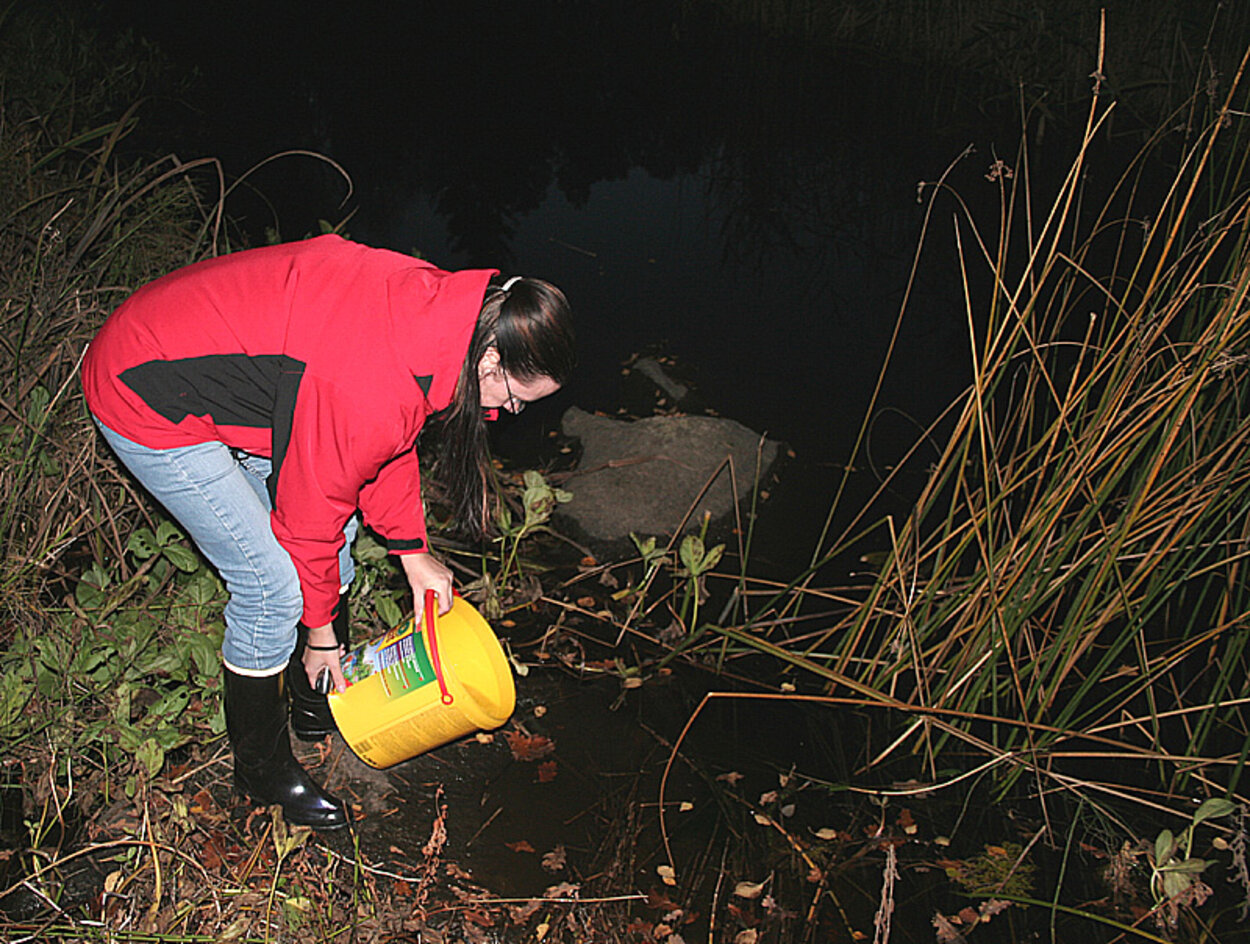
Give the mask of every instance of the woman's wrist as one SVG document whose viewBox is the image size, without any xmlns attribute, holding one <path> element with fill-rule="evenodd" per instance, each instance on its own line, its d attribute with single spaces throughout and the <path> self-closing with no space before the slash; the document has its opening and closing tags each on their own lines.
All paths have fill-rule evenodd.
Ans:
<svg viewBox="0 0 1250 944">
<path fill-rule="evenodd" d="M 337 640 L 332 623 L 321 627 L 312 628 L 308 629 L 307 642 L 310 648 L 323 648 L 334 642 L 337 649 Z"/>
</svg>

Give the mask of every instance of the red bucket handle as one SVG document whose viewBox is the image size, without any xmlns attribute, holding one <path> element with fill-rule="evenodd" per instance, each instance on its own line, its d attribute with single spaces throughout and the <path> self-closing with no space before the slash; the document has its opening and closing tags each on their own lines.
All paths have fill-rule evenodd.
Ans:
<svg viewBox="0 0 1250 944">
<path fill-rule="evenodd" d="M 435 629 L 436 619 L 436 602 L 437 596 L 435 590 L 429 589 L 425 590 L 424 608 L 425 631 L 442 703 L 450 706 L 454 701 L 454 697 L 447 688 L 444 677 Z"/>
</svg>

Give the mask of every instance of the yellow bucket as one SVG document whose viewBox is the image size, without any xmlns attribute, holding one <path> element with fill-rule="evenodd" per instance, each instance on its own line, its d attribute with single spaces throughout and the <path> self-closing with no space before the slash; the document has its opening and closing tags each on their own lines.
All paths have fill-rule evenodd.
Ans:
<svg viewBox="0 0 1250 944">
<path fill-rule="evenodd" d="M 373 768 L 389 767 L 475 731 L 496 728 L 508 720 L 515 706 L 515 689 L 510 666 L 492 629 L 470 603 L 457 596 L 449 613 L 436 618 L 433 592 L 426 595 L 424 626 L 417 627 L 414 620 L 393 629 L 379 639 L 353 649 L 341 663 L 348 690 L 329 694 L 330 709 L 341 734 L 356 754 Z"/>
</svg>

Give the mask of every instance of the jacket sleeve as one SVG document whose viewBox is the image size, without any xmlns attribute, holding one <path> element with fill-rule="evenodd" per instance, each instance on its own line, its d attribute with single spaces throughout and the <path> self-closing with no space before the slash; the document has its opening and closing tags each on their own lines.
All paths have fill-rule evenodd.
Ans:
<svg viewBox="0 0 1250 944">
<path fill-rule="evenodd" d="M 382 466 L 375 478 L 365 484 L 360 492 L 359 504 L 364 522 L 384 538 L 391 553 L 428 552 L 428 538 L 421 497 L 419 461 L 416 449 L 412 448 Z"/>
</svg>

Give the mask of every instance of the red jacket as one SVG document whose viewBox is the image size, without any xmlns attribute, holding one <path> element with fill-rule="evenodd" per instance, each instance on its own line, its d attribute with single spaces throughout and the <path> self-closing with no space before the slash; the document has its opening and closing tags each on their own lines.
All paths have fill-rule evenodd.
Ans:
<svg viewBox="0 0 1250 944">
<path fill-rule="evenodd" d="M 180 269 L 139 289 L 112 314 L 88 348 L 82 370 L 85 399 L 94 415 L 117 434 L 154 449 L 216 441 L 273 459 L 274 472 L 269 482 L 274 533 L 296 563 L 304 596 L 304 622 L 312 627 L 328 624 L 339 592 L 337 555 L 346 521 L 358 507 L 365 523 L 384 537 L 393 554 L 428 549 L 414 444 L 427 416 L 451 403 L 488 281 L 496 270 L 441 271 L 420 260 L 327 235 L 307 241 L 239 252 Z"/>
</svg>

